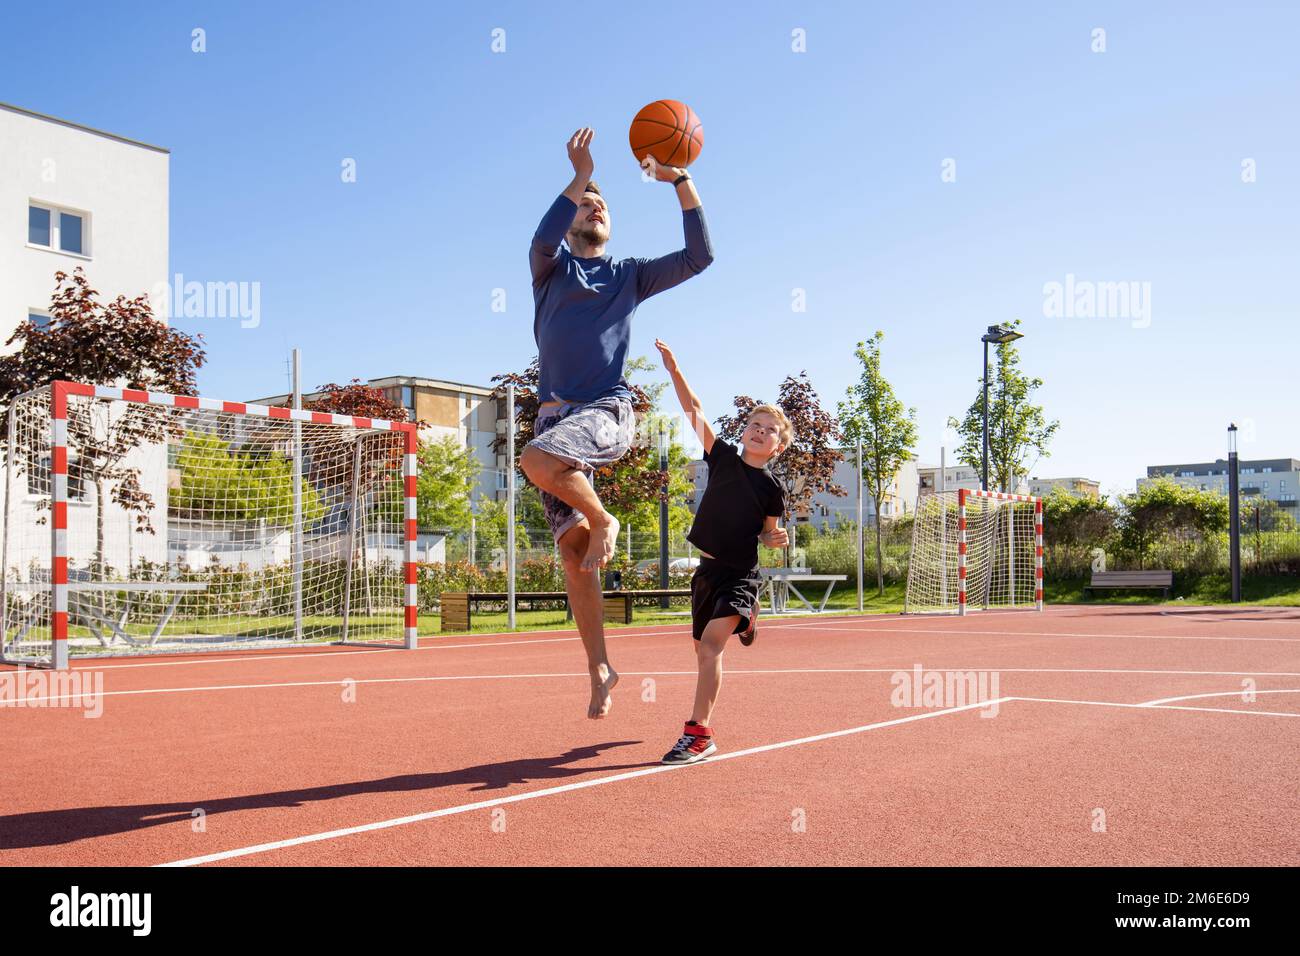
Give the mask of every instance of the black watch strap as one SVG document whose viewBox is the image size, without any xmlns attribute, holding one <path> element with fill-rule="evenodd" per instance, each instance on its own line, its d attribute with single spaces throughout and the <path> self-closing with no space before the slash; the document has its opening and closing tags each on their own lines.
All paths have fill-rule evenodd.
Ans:
<svg viewBox="0 0 1300 956">
<path fill-rule="evenodd" d="M 680 176 L 674 180 L 673 184 L 675 187 L 683 182 L 687 181 L 691 178 L 688 173 L 684 173 Z"/>
</svg>

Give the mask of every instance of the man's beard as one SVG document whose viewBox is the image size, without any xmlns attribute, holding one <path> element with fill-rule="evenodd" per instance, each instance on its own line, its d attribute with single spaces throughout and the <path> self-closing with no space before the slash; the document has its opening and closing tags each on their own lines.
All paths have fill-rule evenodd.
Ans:
<svg viewBox="0 0 1300 956">
<path fill-rule="evenodd" d="M 600 234 L 594 225 L 587 225 L 577 231 L 577 238 L 590 245 L 599 245 L 608 241 L 608 234 Z"/>
</svg>

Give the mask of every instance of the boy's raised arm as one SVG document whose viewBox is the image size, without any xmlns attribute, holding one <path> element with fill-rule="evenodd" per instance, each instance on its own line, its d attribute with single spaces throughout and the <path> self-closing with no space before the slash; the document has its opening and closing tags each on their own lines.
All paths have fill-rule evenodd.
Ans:
<svg viewBox="0 0 1300 956">
<path fill-rule="evenodd" d="M 712 451 L 716 439 L 710 424 L 704 415 L 699 400 L 681 374 L 674 355 L 669 347 L 657 338 L 655 344 L 662 356 L 665 370 L 669 372 L 679 401 L 693 429 L 699 438 L 706 454 Z"/>
</svg>

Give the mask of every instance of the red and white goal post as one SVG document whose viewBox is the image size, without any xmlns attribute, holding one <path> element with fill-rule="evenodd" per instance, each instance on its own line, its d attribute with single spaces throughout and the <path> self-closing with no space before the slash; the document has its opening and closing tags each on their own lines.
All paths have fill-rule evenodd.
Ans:
<svg viewBox="0 0 1300 956">
<path fill-rule="evenodd" d="M 65 669 L 71 657 L 269 648 L 313 642 L 416 647 L 417 624 L 416 532 L 417 426 L 412 423 L 58 381 L 16 397 L 4 413 L 5 476 L 3 541 L 0 545 L 0 660 Z"/>
<path fill-rule="evenodd" d="M 970 609 L 1043 609 L 1043 503 L 1041 498 L 998 492 L 962 489 L 928 494 L 917 501 L 904 613 L 965 613 Z"/>
</svg>

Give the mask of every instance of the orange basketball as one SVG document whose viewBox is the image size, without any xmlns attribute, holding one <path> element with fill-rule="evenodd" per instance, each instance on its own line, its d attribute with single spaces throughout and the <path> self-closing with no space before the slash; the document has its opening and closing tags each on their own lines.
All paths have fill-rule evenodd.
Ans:
<svg viewBox="0 0 1300 956">
<path fill-rule="evenodd" d="M 646 106 L 638 112 L 632 122 L 629 133 L 629 143 L 639 164 L 647 155 L 653 155 L 658 164 L 686 168 L 701 154 L 703 143 L 703 132 L 700 120 L 689 106 L 674 100 L 659 100 Z"/>
</svg>

